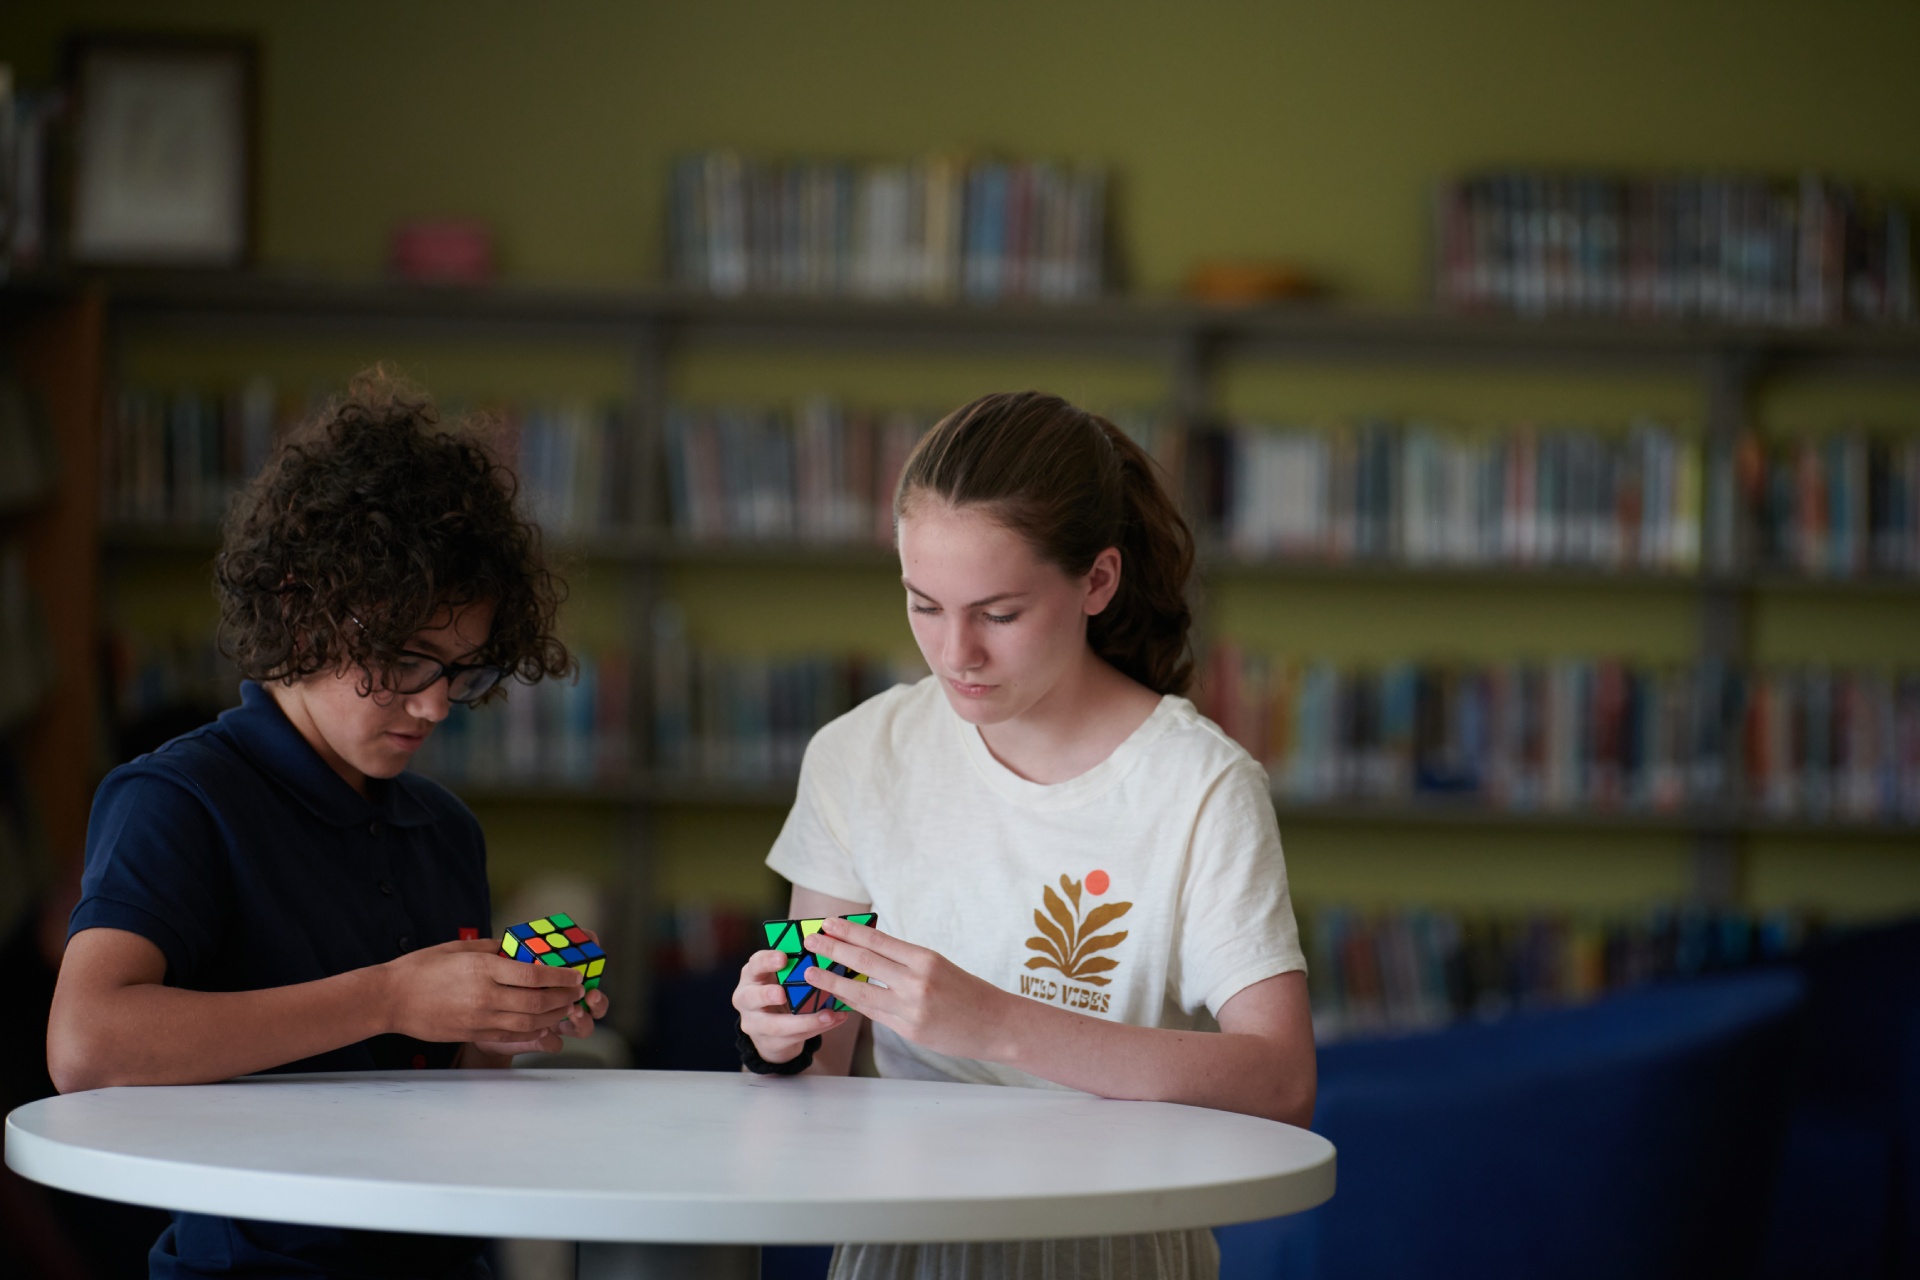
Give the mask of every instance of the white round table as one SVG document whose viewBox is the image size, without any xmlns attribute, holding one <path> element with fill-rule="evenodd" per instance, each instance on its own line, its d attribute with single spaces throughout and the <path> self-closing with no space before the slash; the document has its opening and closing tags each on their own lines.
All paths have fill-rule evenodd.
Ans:
<svg viewBox="0 0 1920 1280">
<path fill-rule="evenodd" d="M 624 1071 L 529 1070 L 257 1076 L 217 1085 L 104 1089 L 37 1101 L 6 1118 L 5 1163 L 24 1177 L 91 1196 L 200 1213 L 342 1227 L 496 1237 L 748 1247 L 729 1251 L 582 1249 L 582 1275 L 753 1274 L 759 1244 L 1032 1239 L 1122 1234 L 1217 1225 L 1299 1212 L 1329 1199 L 1334 1189 L 1335 1151 L 1323 1137 L 1271 1121 L 1182 1105 L 1104 1100 L 1081 1093 L 888 1080 Z"/>
</svg>

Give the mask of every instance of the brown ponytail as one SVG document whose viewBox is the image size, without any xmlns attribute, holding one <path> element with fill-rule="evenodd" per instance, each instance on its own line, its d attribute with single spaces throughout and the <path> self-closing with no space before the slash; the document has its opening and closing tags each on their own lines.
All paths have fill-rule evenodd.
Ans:
<svg viewBox="0 0 1920 1280">
<path fill-rule="evenodd" d="M 1106 608 L 1089 620 L 1088 641 L 1100 658 L 1156 693 L 1184 693 L 1193 668 L 1188 636 L 1192 618 L 1184 593 L 1194 562 L 1192 533 L 1161 485 L 1152 459 L 1112 423 L 1052 395 L 1031 391 L 983 396 L 949 413 L 922 439 L 905 464 L 894 501 L 896 523 L 915 497 L 924 492 L 955 506 L 981 506 L 1029 542 L 1038 554 L 1075 578 L 1087 572 L 1102 549 L 1117 547 L 1122 561 L 1119 589 Z"/>
</svg>

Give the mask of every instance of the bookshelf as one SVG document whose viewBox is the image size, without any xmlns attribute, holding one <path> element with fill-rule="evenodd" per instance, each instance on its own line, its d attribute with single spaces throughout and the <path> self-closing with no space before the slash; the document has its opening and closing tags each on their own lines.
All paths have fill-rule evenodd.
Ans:
<svg viewBox="0 0 1920 1280">
<path fill-rule="evenodd" d="M 0 337 L 7 371 L 28 399 L 34 417 L 44 416 L 46 472 L 0 514 L 0 533 L 17 555 L 18 580 L 8 584 L 9 604 L 26 606 L 27 648 L 18 651 L 19 628 L 9 625 L 7 657 L 13 679 L 26 679 L 6 724 L 0 726 L 0 749 L 22 768 L 31 788 L 33 813 L 0 815 L 0 822 L 34 832 L 42 848 L 6 850 L 18 862 L 0 871 L 0 924 L 13 924 L 18 910 L 40 893 L 60 894 L 80 860 L 98 759 L 94 733 L 98 703 L 97 674 L 87 656 L 97 650 L 100 528 L 96 484 L 106 305 L 97 291 L 26 280 L 0 289 Z"/>
<path fill-rule="evenodd" d="M 1103 299 L 1076 304 L 968 304 L 763 297 L 723 299 L 659 290 L 625 292 L 515 288 L 461 289 L 274 279 L 151 277 L 115 282 L 104 300 L 106 366 L 94 385 L 115 381 L 126 345 L 154 338 L 248 337 L 509 342 L 564 349 L 590 345 L 617 352 L 625 373 L 634 505 L 630 527 L 557 540 L 564 553 L 620 584 L 634 673 L 649 670 L 647 618 L 672 574 L 738 568 L 885 576 L 893 556 L 881 546 L 689 540 L 670 531 L 663 470 L 670 370 L 692 351 L 960 354 L 1038 354 L 1123 360 L 1155 368 L 1175 414 L 1194 423 L 1224 420 L 1221 385 L 1228 370 L 1253 365 L 1540 371 L 1609 377 L 1651 374 L 1686 379 L 1701 387 L 1709 441 L 1735 437 L 1765 380 L 1786 375 L 1907 382 L 1920 378 L 1920 333 L 1910 328 L 1821 328 L 1448 314 L 1424 310 L 1338 309 L 1302 304 L 1224 310 L 1177 301 Z M 1695 613 L 1694 656 L 1736 662 L 1748 659 L 1755 602 L 1781 594 L 1863 602 L 1920 600 L 1920 579 L 1885 575 L 1827 579 L 1736 561 L 1698 570 L 1311 560 L 1243 554 L 1209 544 L 1200 549 L 1204 580 L 1261 591 L 1285 584 L 1457 587 L 1508 593 L 1573 590 L 1659 598 Z M 1365 829 L 1658 834 L 1692 841 L 1695 896 L 1724 905 L 1738 896 L 1742 844 L 1751 837 L 1782 834 L 1869 841 L 1911 835 L 1912 827 L 1840 819 L 1812 821 L 1732 806 L 1690 806 L 1659 812 L 1581 809 L 1510 810 L 1445 799 L 1299 801 L 1275 794 L 1281 821 Z M 462 791 L 476 805 L 591 808 L 620 826 L 628 850 L 649 850 L 659 819 L 697 807 L 776 810 L 792 801 L 791 781 L 670 776 L 648 767 L 642 751 L 623 776 L 584 783 L 469 784 Z M 148 564 L 210 558 L 216 539 L 211 528 L 128 524 L 101 529 L 97 551 L 121 574 Z M 646 856 L 622 858 L 621 928 L 642 937 L 652 909 Z M 634 676 L 632 724 L 650 725 L 647 680 Z"/>
</svg>

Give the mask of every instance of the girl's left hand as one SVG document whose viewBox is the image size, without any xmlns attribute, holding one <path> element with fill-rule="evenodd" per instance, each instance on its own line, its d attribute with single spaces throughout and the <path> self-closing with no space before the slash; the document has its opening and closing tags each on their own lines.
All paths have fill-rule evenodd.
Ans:
<svg viewBox="0 0 1920 1280">
<path fill-rule="evenodd" d="M 873 928 L 833 916 L 804 944 L 824 961 L 836 962 L 872 980 L 865 983 L 810 967 L 805 980 L 914 1043 L 949 1056 L 995 1061 L 1005 1056 L 1003 1023 L 1009 994 L 963 970 L 934 951 L 905 942 Z"/>
</svg>

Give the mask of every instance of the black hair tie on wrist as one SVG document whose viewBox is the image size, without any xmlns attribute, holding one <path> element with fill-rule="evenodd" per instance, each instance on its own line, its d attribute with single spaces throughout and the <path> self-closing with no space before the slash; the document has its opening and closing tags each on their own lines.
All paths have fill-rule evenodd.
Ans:
<svg viewBox="0 0 1920 1280">
<path fill-rule="evenodd" d="M 822 1036 L 817 1035 L 807 1040 L 799 1054 L 786 1062 L 770 1063 L 761 1058 L 751 1037 L 741 1026 L 739 1016 L 736 1015 L 736 1045 L 742 1064 L 749 1072 L 760 1075 L 797 1075 L 808 1068 L 822 1043 Z"/>
</svg>

